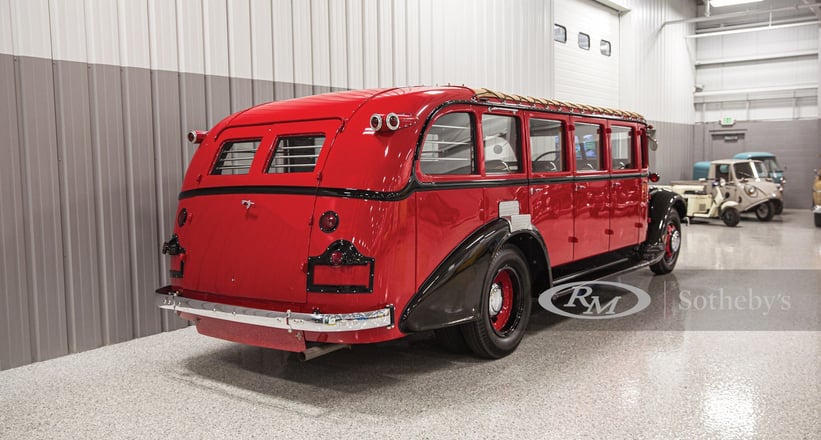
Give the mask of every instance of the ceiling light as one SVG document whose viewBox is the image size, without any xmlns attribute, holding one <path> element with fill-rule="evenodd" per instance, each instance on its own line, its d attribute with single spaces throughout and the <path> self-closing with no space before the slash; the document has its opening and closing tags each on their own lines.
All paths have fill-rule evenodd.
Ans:
<svg viewBox="0 0 821 440">
<path fill-rule="evenodd" d="M 710 5 L 714 7 L 720 7 L 736 5 L 751 3 L 761 2 L 763 0 L 710 0 Z"/>
</svg>

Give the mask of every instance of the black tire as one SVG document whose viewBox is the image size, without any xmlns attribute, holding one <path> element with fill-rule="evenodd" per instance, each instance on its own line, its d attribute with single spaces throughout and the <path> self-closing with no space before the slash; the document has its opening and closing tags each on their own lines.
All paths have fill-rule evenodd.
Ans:
<svg viewBox="0 0 821 440">
<path fill-rule="evenodd" d="M 783 212 L 783 204 L 784 203 L 779 200 L 774 200 L 772 202 L 774 206 L 774 214 L 777 215 L 781 215 Z"/>
<path fill-rule="evenodd" d="M 525 259 L 517 249 L 506 245 L 495 254 L 491 261 L 481 294 L 479 320 L 460 326 L 467 345 L 475 355 L 485 358 L 496 359 L 503 357 L 513 352 L 522 340 L 530 316 L 532 301 L 530 279 Z"/>
<path fill-rule="evenodd" d="M 665 221 L 663 240 L 664 244 L 664 256 L 656 263 L 651 265 L 650 268 L 655 274 L 666 274 L 672 272 L 677 262 L 680 253 L 682 237 L 681 232 L 681 225 L 678 212 L 673 208 L 668 214 Z"/>
<path fill-rule="evenodd" d="M 736 208 L 732 207 L 729 207 L 724 209 L 724 210 L 721 214 L 721 218 L 724 223 L 729 227 L 733 227 L 737 226 L 740 221 L 740 214 Z"/>
<path fill-rule="evenodd" d="M 814 213 L 814 223 L 816 227 L 821 227 L 821 213 Z"/>
<path fill-rule="evenodd" d="M 759 221 L 766 222 L 772 220 L 775 214 L 775 208 L 771 202 L 767 201 L 767 202 L 759 204 L 755 209 L 755 214 Z"/>
<path fill-rule="evenodd" d="M 435 330 L 434 333 L 437 340 L 441 346 L 451 353 L 460 354 L 468 353 L 470 350 L 461 331 L 460 326 L 449 327 Z"/>
</svg>

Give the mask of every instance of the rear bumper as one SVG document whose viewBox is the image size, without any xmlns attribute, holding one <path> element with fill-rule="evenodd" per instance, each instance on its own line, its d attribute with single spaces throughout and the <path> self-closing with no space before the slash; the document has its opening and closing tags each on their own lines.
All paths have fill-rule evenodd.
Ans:
<svg viewBox="0 0 821 440">
<path fill-rule="evenodd" d="M 265 327 L 295 331 L 322 332 L 341 332 L 356 331 L 380 328 L 394 328 L 394 306 L 388 306 L 377 310 L 340 314 L 304 313 L 296 313 L 289 310 L 283 311 L 275 311 L 235 306 L 186 298 L 172 293 L 157 293 L 155 297 L 155 303 L 159 308 L 191 315 Z"/>
</svg>

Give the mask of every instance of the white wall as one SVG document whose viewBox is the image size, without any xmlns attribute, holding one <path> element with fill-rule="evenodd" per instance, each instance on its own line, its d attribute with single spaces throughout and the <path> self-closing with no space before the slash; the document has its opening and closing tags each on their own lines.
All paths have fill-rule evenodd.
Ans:
<svg viewBox="0 0 821 440">
<path fill-rule="evenodd" d="M 813 118 L 818 117 L 818 90 L 819 78 L 818 55 L 819 30 L 817 25 L 813 25 L 701 38 L 697 39 L 696 54 L 699 61 L 708 61 L 739 57 L 761 57 L 811 51 L 815 54 L 786 58 L 756 60 L 741 62 L 702 65 L 697 67 L 696 83 L 703 86 L 703 95 L 696 98 L 697 121 L 702 122 L 715 122 L 724 117 L 732 117 L 737 120 L 783 120 Z M 783 89 L 776 91 L 748 91 L 751 89 Z M 749 90 L 744 93 L 726 94 L 734 90 Z"/>
<path fill-rule="evenodd" d="M 621 51 L 619 36 L 619 15 L 618 11 L 590 0 L 554 0 L 555 23 L 564 26 L 567 32 L 567 43 L 555 42 L 555 95 L 557 99 L 610 107 L 619 107 L 619 59 Z M 578 40 L 579 33 L 586 33 L 590 38 L 590 50 L 585 50 L 579 47 Z M 606 56 L 601 53 L 600 47 L 601 39 L 611 42 L 611 56 Z"/>
<path fill-rule="evenodd" d="M 620 100 L 621 107 L 643 113 L 649 120 L 689 124 L 694 122 L 692 87 L 694 83 L 694 47 L 683 37 L 695 31 L 692 24 L 677 24 L 662 26 L 666 21 L 694 18 L 696 13 L 696 2 L 689 0 L 624 0 L 623 4 L 632 10 L 621 16 L 620 27 L 621 31 Z"/>
<path fill-rule="evenodd" d="M 539 0 L 442 0 L 117 0 L 0 0 L 0 53 L 72 61 L 134 67 L 339 88 L 360 88 L 426 84 L 463 84 L 543 97 L 553 97 L 552 66 L 552 2 Z"/>
</svg>

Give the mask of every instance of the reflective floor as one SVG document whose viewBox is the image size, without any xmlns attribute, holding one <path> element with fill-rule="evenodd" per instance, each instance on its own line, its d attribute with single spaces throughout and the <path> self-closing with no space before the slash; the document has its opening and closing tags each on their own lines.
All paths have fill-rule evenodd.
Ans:
<svg viewBox="0 0 821 440">
<path fill-rule="evenodd" d="M 292 355 L 210 339 L 189 328 L 32 365 L 0 372 L 0 438 L 286 438 L 311 436 L 321 438 L 659 438 L 821 438 L 821 342 L 818 275 L 821 270 L 821 228 L 814 228 L 808 210 L 791 210 L 767 224 L 748 217 L 735 229 L 714 221 L 685 227 L 682 257 L 674 274 L 654 278 L 648 269 L 618 279 L 649 291 L 653 301 L 645 311 L 627 317 L 596 322 L 557 317 L 536 306 L 526 337 L 516 353 L 495 362 L 447 353 L 427 333 L 390 343 L 356 347 L 302 363 Z M 706 299 L 713 293 L 718 299 L 711 310 Z M 742 306 L 726 297 L 746 296 Z"/>
</svg>

